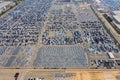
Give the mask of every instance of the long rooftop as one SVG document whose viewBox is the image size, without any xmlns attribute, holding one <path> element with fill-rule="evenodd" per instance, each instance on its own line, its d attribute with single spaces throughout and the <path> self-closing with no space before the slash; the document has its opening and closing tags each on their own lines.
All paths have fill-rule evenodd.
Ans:
<svg viewBox="0 0 120 80">
<path fill-rule="evenodd" d="M 1 2 L 0 4 L 0 8 L 1 8 L 13 2 L 9 1 L 4 1 L 6 2 Z"/>
</svg>

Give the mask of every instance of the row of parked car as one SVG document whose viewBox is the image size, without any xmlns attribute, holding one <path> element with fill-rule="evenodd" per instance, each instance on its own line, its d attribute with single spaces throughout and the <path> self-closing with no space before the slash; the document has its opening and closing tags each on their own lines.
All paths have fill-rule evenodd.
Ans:
<svg viewBox="0 0 120 80">
<path fill-rule="evenodd" d="M 116 64 L 117 65 L 114 60 L 99 60 L 95 59 L 97 60 L 92 60 L 92 65 L 94 68 L 98 68 L 102 67 L 103 68 L 104 67 L 108 69 L 115 68 Z"/>
<path fill-rule="evenodd" d="M 44 78 L 36 78 L 31 77 L 31 78 L 26 79 L 28 80 L 44 80 Z"/>
</svg>

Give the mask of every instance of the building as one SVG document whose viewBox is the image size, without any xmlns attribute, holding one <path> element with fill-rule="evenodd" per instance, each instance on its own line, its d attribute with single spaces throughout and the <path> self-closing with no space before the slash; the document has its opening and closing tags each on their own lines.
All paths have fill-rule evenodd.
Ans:
<svg viewBox="0 0 120 80">
<path fill-rule="evenodd" d="M 113 54 L 114 53 L 109 52 L 108 55 L 110 59 L 114 59 L 115 58 Z"/>
<path fill-rule="evenodd" d="M 120 24 L 120 11 L 113 11 L 113 15 L 114 13 L 113 17 L 114 21 L 118 24 Z"/>
<path fill-rule="evenodd" d="M 13 5 L 14 7 L 15 3 L 11 1 L 2 1 L 4 2 L 0 2 L 0 13 L 1 13 L 7 10 L 8 9 L 10 9 Z"/>
</svg>

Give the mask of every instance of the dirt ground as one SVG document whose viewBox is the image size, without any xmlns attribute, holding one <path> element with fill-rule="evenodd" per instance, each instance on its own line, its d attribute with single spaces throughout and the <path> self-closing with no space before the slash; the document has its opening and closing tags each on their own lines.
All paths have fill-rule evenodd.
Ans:
<svg viewBox="0 0 120 80">
<path fill-rule="evenodd" d="M 73 75 L 68 77 L 68 76 L 66 77 L 62 76 L 64 77 L 59 77 L 60 78 L 64 80 L 120 80 L 120 70 L 116 69 L 110 69 L 112 70 L 104 69 L 0 69 L 0 80 L 14 80 L 14 77 L 15 73 L 19 73 L 19 75 L 18 80 L 29 80 L 27 79 L 31 77 L 36 78 L 44 78 L 44 80 L 57 80 L 58 77 L 56 77 L 55 78 L 55 74 L 64 74 L 71 73 L 75 75 Z"/>
</svg>

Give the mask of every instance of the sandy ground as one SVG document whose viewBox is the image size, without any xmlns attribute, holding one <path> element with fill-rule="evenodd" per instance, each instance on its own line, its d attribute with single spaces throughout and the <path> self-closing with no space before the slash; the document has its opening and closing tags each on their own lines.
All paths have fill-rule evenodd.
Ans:
<svg viewBox="0 0 120 80">
<path fill-rule="evenodd" d="M 13 80 L 14 78 L 15 73 L 20 73 L 19 78 L 18 76 L 18 80 L 26 80 L 30 77 L 36 77 L 34 78 L 38 77 L 38 78 L 42 77 L 43 78 L 44 76 L 44 80 L 54 80 L 55 78 L 54 74 L 57 73 L 62 74 L 69 73 L 73 73 L 76 75 L 68 77 L 62 77 L 66 80 L 73 80 L 71 79 L 78 80 L 120 80 L 120 79 L 118 79 L 116 78 L 120 76 L 120 70 L 115 69 L 117 70 L 111 69 L 112 70 L 102 69 L 0 69 L 0 80 Z"/>
</svg>

